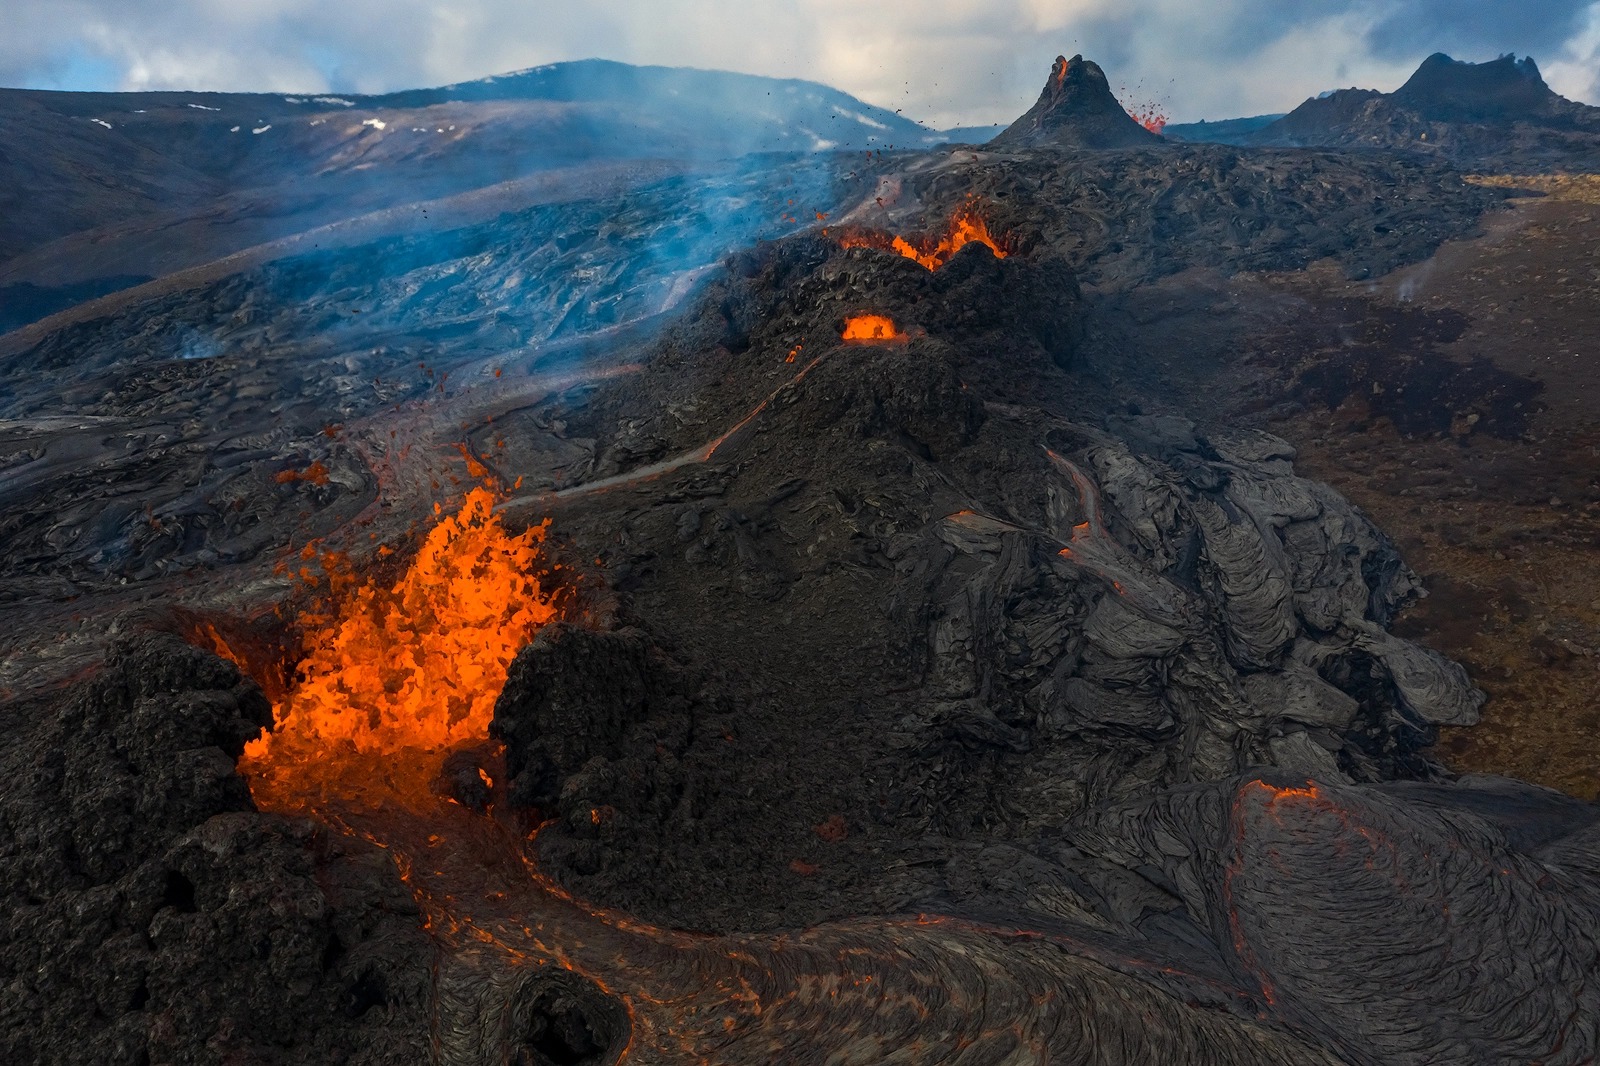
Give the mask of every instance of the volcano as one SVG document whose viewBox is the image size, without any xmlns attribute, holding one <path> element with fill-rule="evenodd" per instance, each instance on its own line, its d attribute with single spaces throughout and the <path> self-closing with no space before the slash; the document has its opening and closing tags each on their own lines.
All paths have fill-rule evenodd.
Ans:
<svg viewBox="0 0 1600 1066">
<path fill-rule="evenodd" d="M 1125 148 L 1164 143 L 1162 138 L 1133 118 L 1117 100 L 1101 67 L 1077 54 L 1071 59 L 1058 56 L 1036 104 L 988 143 L 995 147 L 1033 147 L 1047 145 L 1087 149 Z"/>
<path fill-rule="evenodd" d="M 481 1064 L 872 1062 L 1356 1064 L 1591 1060 L 1600 1050 L 1600 807 L 1532 783 L 1451 769 L 1437 742 L 1485 713 L 1480 679 L 1408 625 L 1430 584 L 1398 542 L 1273 428 L 1327 408 L 1404 427 L 1477 460 L 1538 424 L 1540 383 L 1492 362 L 1449 359 L 1467 314 L 1379 302 L 1375 293 L 1503 221 L 1508 195 L 1421 154 L 1164 144 L 1120 110 L 1094 63 L 1059 59 L 1040 102 L 987 151 L 956 148 L 576 166 L 551 179 L 212 262 L 71 307 L 0 338 L 0 725 L 0 1054 L 7 1062 Z M 1414 472 L 1411 506 L 1467 498 L 1428 471 Z M 1600 486 L 1560 490 L 1600 508 Z"/>
</svg>

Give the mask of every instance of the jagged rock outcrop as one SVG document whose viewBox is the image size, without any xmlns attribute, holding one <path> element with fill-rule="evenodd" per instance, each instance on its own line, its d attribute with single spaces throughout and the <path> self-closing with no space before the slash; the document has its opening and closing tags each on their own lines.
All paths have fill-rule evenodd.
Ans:
<svg viewBox="0 0 1600 1066">
<path fill-rule="evenodd" d="M 1033 107 L 989 143 L 994 147 L 1029 147 L 1047 145 L 1092 149 L 1123 148 L 1163 143 L 1163 139 L 1132 118 L 1114 96 L 1102 68 L 1078 54 L 1069 60 L 1058 55 L 1039 98 Z"/>
<path fill-rule="evenodd" d="M 104 669 L 43 706 L 39 720 L 7 722 L 0 814 L 0 1060 L 36 1064 L 240 1061 L 259 1065 L 340 1061 L 373 1065 L 420 1062 L 427 1044 L 428 949 L 414 903 L 381 850 L 306 822 L 257 814 L 233 761 L 270 716 L 263 694 L 230 664 L 168 636 L 145 635 L 114 648 Z"/>
</svg>

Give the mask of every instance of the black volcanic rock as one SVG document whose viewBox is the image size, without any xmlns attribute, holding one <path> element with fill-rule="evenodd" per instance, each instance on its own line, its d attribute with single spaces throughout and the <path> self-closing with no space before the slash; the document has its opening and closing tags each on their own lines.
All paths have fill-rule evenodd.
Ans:
<svg viewBox="0 0 1600 1066">
<path fill-rule="evenodd" d="M 1082 385 L 1070 323 L 1083 314 L 1069 267 L 1040 248 L 999 259 L 974 244 L 935 273 L 888 251 L 796 238 L 738 255 L 685 322 L 636 376 L 539 415 L 596 444 L 584 478 L 533 502 L 580 544 L 595 544 L 640 630 L 674 640 L 689 664 L 727 664 L 730 685 L 717 700 L 645 668 L 652 658 L 633 636 L 547 629 L 518 659 L 496 711 L 514 794 L 555 820 L 539 834 L 540 867 L 584 898 L 668 925 L 705 929 L 802 925 L 938 896 L 933 856 L 976 829 L 1012 842 L 1096 804 L 1266 765 L 1363 781 L 1433 773 L 1415 754 L 1439 724 L 1471 722 L 1480 698 L 1461 669 L 1385 630 L 1417 585 L 1391 544 L 1339 496 L 1295 475 L 1284 441 L 1148 415 L 1108 421 L 1103 429 L 1066 417 Z M 839 320 L 863 308 L 892 318 L 905 334 L 896 344 L 839 345 Z M 509 415 L 494 432 L 521 433 L 524 417 Z M 691 703 L 733 708 L 715 716 Z"/>
<path fill-rule="evenodd" d="M 233 761 L 271 712 L 261 692 L 232 665 L 167 635 L 144 634 L 111 648 L 104 669 L 5 722 L 7 741 L 0 760 L 0 1062 L 21 1063 L 361 1063 L 373 1066 L 421 1061 L 427 1040 L 422 1010 L 429 996 L 429 944 L 417 922 L 415 904 L 382 851 L 353 839 L 330 838 L 306 822 L 257 813 Z"/>
<path fill-rule="evenodd" d="M 1058 56 L 1039 99 L 1031 109 L 989 143 L 997 147 L 1012 147 L 1050 145 L 1095 149 L 1134 147 L 1162 143 L 1163 139 L 1133 119 L 1116 99 L 1101 67 L 1077 54 L 1071 60 Z"/>
</svg>

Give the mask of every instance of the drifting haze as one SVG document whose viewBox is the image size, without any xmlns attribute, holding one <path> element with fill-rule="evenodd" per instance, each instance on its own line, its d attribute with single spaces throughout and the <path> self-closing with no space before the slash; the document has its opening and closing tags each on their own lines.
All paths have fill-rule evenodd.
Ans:
<svg viewBox="0 0 1600 1066">
<path fill-rule="evenodd" d="M 10 0 L 0 49 L 0 85 L 61 89 L 189 89 L 302 92 L 379 92 L 456 82 L 549 62 L 599 56 L 631 63 L 691 66 L 817 80 L 937 128 L 1009 121 L 1031 104 L 1054 55 L 1080 52 L 1102 63 L 1126 104 L 1156 104 L 1175 121 L 1286 111 L 1319 91 L 1352 85 L 1391 91 L 1432 51 L 1478 62 L 1506 52 L 1534 55 L 1555 91 L 1586 102 L 1600 101 L 1600 2 L 1584 0 L 1224 0 L 1201 6 L 1189 0 L 890 0 L 870 5 L 843 0 L 590 0 L 582 4 L 534 0 L 31 0 Z"/>
</svg>

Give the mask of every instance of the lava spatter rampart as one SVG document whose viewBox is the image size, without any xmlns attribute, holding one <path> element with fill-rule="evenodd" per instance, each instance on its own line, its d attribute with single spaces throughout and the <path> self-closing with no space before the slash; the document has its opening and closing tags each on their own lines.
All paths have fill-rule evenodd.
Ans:
<svg viewBox="0 0 1600 1066">
<path fill-rule="evenodd" d="M 547 525 L 534 526 L 517 535 L 507 532 L 494 512 L 495 494 L 482 487 L 469 491 L 458 513 L 444 518 L 429 533 L 403 575 L 390 586 L 374 581 L 351 583 L 330 613 L 305 635 L 306 654 L 287 693 L 275 709 L 275 729 L 250 742 L 240 763 L 259 806 L 269 809 L 304 809 L 332 796 L 347 805 L 376 785 L 384 796 L 427 801 L 430 783 L 450 749 L 486 740 L 493 707 L 513 657 L 540 626 L 556 617 L 557 609 L 539 577 L 544 568 L 539 550 Z"/>
<path fill-rule="evenodd" d="M 987 223 L 975 201 L 967 201 L 952 215 L 945 233 L 936 237 L 906 237 L 874 231 L 852 233 L 842 238 L 840 243 L 844 248 L 867 247 L 894 251 L 932 271 L 937 270 L 965 246 L 974 243 L 985 245 L 998 258 L 1005 258 L 1008 253 L 1001 242 L 990 233 Z"/>
</svg>

